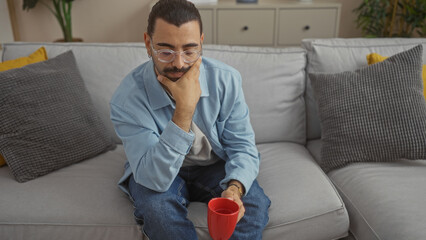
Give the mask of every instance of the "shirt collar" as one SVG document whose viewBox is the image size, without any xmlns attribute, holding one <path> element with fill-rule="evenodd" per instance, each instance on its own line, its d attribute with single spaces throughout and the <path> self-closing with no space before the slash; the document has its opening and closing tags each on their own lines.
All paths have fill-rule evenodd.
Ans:
<svg viewBox="0 0 426 240">
<path fill-rule="evenodd" d="M 166 92 L 158 81 L 154 69 L 154 65 L 151 59 L 147 64 L 143 72 L 144 84 L 147 90 L 148 99 L 151 104 L 153 110 L 159 109 L 168 105 L 173 105 L 172 101 L 169 97 Z M 209 96 L 209 93 L 204 65 L 203 62 L 200 66 L 200 72 L 199 79 L 201 91 L 201 97 L 205 97 Z"/>
</svg>

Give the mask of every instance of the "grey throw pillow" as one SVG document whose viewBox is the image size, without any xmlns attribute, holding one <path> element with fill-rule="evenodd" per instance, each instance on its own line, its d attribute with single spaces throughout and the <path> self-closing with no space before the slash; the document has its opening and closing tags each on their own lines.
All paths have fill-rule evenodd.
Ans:
<svg viewBox="0 0 426 240">
<path fill-rule="evenodd" d="M 422 91 L 422 44 L 407 51 L 395 55 L 382 62 L 365 67 L 353 72 L 347 72 L 332 74 L 309 74 L 319 109 L 319 113 L 322 126 L 322 136 L 323 146 L 321 152 L 322 161 L 321 166 L 325 172 L 356 162 L 385 162 L 403 158 L 408 159 L 426 159 L 426 103 Z"/>
<path fill-rule="evenodd" d="M 20 68 L 6 71 L 0 73 L 0 152 L 4 157 L 12 172 L 18 182 L 24 182 L 46 174 L 58 169 L 97 155 L 115 147 L 106 129 L 98 115 L 78 70 L 73 53 L 69 51 L 54 58 Z"/>
</svg>

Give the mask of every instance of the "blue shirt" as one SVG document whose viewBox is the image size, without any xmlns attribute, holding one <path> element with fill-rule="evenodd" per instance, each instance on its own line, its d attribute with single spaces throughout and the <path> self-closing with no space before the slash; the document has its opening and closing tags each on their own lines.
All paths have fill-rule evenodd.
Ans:
<svg viewBox="0 0 426 240">
<path fill-rule="evenodd" d="M 127 187 L 124 183 L 132 173 L 136 182 L 154 191 L 163 192 L 167 191 L 177 175 L 187 154 L 191 148 L 194 138 L 194 134 L 183 130 L 171 121 L 175 106 L 157 79 L 152 61 L 148 61 L 135 69 L 128 75 L 124 79 L 114 94 L 110 103 L 111 109 L 111 117 L 116 133 L 122 140 L 127 158 L 124 176 L 120 179 L 119 184 L 122 190 L 128 193 Z M 258 173 L 259 167 L 259 154 L 255 145 L 254 134 L 249 117 L 249 109 L 245 102 L 241 84 L 241 76 L 237 70 L 216 60 L 203 57 L 199 79 L 202 92 L 193 117 L 193 121 L 207 137 L 215 154 L 226 162 L 225 166 L 226 176 L 220 183 L 221 188 L 226 189 L 228 181 L 232 179 L 240 181 L 248 192 Z"/>
</svg>

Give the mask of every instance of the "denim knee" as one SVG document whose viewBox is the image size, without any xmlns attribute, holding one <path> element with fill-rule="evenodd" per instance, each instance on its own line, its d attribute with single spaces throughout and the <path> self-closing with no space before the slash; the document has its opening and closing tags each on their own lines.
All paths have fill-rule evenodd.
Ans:
<svg viewBox="0 0 426 240">
<path fill-rule="evenodd" d="M 195 229 L 191 221 L 186 218 L 187 214 L 187 206 L 189 203 L 185 196 L 184 182 L 177 179 L 172 185 L 171 189 L 162 193 L 153 191 L 138 184 L 132 179 L 129 183 L 130 192 L 134 201 L 134 213 L 136 220 L 143 219 L 143 231 L 152 239 L 197 239 Z"/>
<path fill-rule="evenodd" d="M 255 209 L 254 213 L 258 219 L 268 218 L 268 210 L 271 204 L 269 197 L 267 197 L 262 188 L 255 182 L 247 195 L 242 200 L 245 205 L 249 208 L 253 208 Z"/>
<path fill-rule="evenodd" d="M 138 184 L 131 180 L 130 187 L 130 191 L 133 199 L 133 203 L 135 208 L 135 216 L 139 218 L 148 218 L 153 219 L 160 218 L 160 221 L 168 221 L 170 214 L 176 214 L 178 210 L 178 212 L 185 212 L 188 210 L 186 208 L 189 203 L 184 197 L 179 194 L 173 193 L 169 191 L 163 193 L 154 191 L 144 187 Z M 181 188 L 178 185 L 177 188 Z"/>
<path fill-rule="evenodd" d="M 266 195 L 263 190 L 258 183 L 257 180 L 255 180 L 252 185 L 252 186 L 249 191 L 245 197 L 243 197 L 243 203 L 245 198 L 245 200 L 248 200 L 254 198 L 253 200 L 256 201 L 257 205 L 263 209 L 268 209 L 271 203 L 270 199 Z"/>
<path fill-rule="evenodd" d="M 246 196 L 243 197 L 242 200 L 246 211 L 243 217 L 237 225 L 233 235 L 232 235 L 231 239 L 243 239 L 258 240 L 262 239 L 262 232 L 269 220 L 268 210 L 271 203 L 270 199 L 265 195 L 262 188 L 255 181 Z"/>
</svg>

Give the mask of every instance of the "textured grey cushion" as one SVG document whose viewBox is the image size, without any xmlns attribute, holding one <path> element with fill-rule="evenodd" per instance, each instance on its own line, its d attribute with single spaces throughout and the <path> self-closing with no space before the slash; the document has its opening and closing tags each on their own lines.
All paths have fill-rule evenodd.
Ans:
<svg viewBox="0 0 426 240">
<path fill-rule="evenodd" d="M 97 114 L 76 65 L 73 53 L 69 51 L 56 57 L 43 62 L 29 65 L 22 68 L 5 71 L 0 73 L 0 104 L 1 108 L 0 121 L 0 152 L 4 157 L 17 181 L 24 182 L 71 164 L 97 155 L 114 147 L 113 143 L 104 126 Z"/>
<path fill-rule="evenodd" d="M 28 55 L 40 47 L 45 46 L 47 53 L 49 57 L 54 57 L 68 50 L 72 50 L 75 57 L 79 71 L 84 81 L 93 103 L 101 119 L 116 143 L 122 143 L 116 134 L 112 123 L 110 119 L 110 110 L 109 103 L 115 90 L 126 75 L 140 64 L 149 60 L 144 43 L 89 43 L 85 42 L 81 43 L 44 43 L 22 42 L 14 42 L 12 43 L 7 43 L 3 45 L 3 60 L 9 60 Z"/>
<path fill-rule="evenodd" d="M 391 56 L 414 47 L 420 44 L 426 49 L 426 38 L 326 38 L 322 39 L 302 39 L 302 47 L 307 50 L 307 54 L 308 62 L 305 70 L 310 73 L 337 73 L 345 71 L 354 71 L 362 67 L 368 66 L 366 56 L 371 53 L 375 52 L 383 56 Z M 321 138 L 321 132 L 319 116 L 317 105 L 314 95 L 310 79 L 308 77 L 306 85 L 305 98 L 306 106 L 307 138 L 310 140 Z M 423 53 L 423 62 L 426 62 L 426 50 Z M 25 56 L 24 53 L 19 56 Z M 36 49 L 35 47 L 30 50 Z"/>
<path fill-rule="evenodd" d="M 422 93 L 422 81 L 421 77 L 422 61 L 422 46 L 420 45 L 407 51 L 395 55 L 382 62 L 358 70 L 354 72 L 346 72 L 334 74 L 309 74 L 312 83 L 319 108 L 321 122 L 323 130 L 322 134 L 323 144 L 321 155 L 321 166 L 327 172 L 333 169 L 341 167 L 353 162 L 380 162 L 391 161 L 402 158 L 413 159 L 426 159 L 426 103 Z"/>
</svg>

